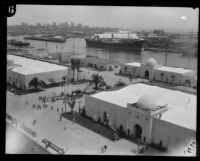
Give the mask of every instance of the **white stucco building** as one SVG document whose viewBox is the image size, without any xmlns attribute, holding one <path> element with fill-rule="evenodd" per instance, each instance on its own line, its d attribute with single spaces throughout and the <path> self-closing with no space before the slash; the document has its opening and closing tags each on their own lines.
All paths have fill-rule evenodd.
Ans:
<svg viewBox="0 0 200 161">
<path fill-rule="evenodd" d="M 182 68 L 178 68 L 165 66 L 159 65 L 155 59 L 151 58 L 146 61 L 147 62 L 141 63 L 137 62 L 127 63 L 121 65 L 120 73 L 132 76 L 140 77 L 152 80 L 155 80 L 170 83 L 186 86 L 191 87 L 197 87 L 197 72 L 192 70 Z"/>
<path fill-rule="evenodd" d="M 13 63 L 7 65 L 7 81 L 11 84 L 15 83 L 14 84 L 19 88 L 25 88 L 25 90 L 30 89 L 29 84 L 30 81 L 35 77 L 39 78 L 37 79 L 43 81 L 48 84 L 54 83 L 58 83 L 63 81 L 62 78 L 63 76 L 67 76 L 67 79 L 71 79 L 71 71 L 70 67 L 67 67 L 55 64 L 37 60 L 32 59 L 24 57 L 13 55 L 7 55 L 7 60 Z"/>
<path fill-rule="evenodd" d="M 178 146 L 183 146 L 187 144 L 192 140 L 196 140 L 196 103 L 197 99 L 196 95 L 192 94 L 185 93 L 180 91 L 176 91 L 156 86 L 152 86 L 140 83 L 138 83 L 126 87 L 116 91 L 106 91 L 102 92 L 92 95 L 86 97 L 85 103 L 86 115 L 92 118 L 97 121 L 107 124 L 115 128 L 123 130 L 125 133 L 131 137 L 136 137 L 141 138 L 142 142 L 149 144 L 153 143 L 166 148 L 169 150 L 177 147 Z"/>
</svg>

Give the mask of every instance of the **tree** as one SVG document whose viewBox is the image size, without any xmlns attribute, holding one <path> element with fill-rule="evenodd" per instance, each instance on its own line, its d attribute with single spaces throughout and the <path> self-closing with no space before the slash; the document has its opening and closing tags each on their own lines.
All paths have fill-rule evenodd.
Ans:
<svg viewBox="0 0 200 161">
<path fill-rule="evenodd" d="M 73 114 L 73 109 L 75 105 L 75 99 L 71 97 L 71 100 L 68 101 L 68 105 L 69 105 L 71 109 L 71 113 Z"/>
<path fill-rule="evenodd" d="M 77 82 L 79 77 L 80 64 L 80 59 L 76 59 L 75 64 L 76 64 L 77 74 Z"/>
<path fill-rule="evenodd" d="M 74 71 L 76 68 L 76 60 L 75 59 L 71 59 L 71 68 L 73 72 L 73 82 L 74 80 Z"/>
<path fill-rule="evenodd" d="M 92 81 L 96 84 L 95 85 L 96 90 L 98 88 L 98 84 L 100 84 L 103 80 L 102 76 L 101 76 L 97 73 L 98 74 L 94 74 L 90 77 L 92 77 Z"/>
<path fill-rule="evenodd" d="M 37 77 L 34 77 L 29 83 L 29 87 L 33 86 L 35 89 L 36 91 L 38 88 L 39 82 Z"/>
</svg>

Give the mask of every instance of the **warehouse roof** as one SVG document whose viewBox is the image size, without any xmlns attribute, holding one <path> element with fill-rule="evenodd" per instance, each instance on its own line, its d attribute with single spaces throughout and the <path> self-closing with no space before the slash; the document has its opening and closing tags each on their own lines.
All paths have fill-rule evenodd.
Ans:
<svg viewBox="0 0 200 161">
<path fill-rule="evenodd" d="M 141 63 L 137 62 L 133 62 L 129 63 L 125 63 L 125 65 L 134 66 L 140 67 L 141 65 Z"/>
<path fill-rule="evenodd" d="M 196 130 L 196 112 L 188 110 L 175 107 L 171 109 L 170 109 L 162 115 L 161 120 L 163 120 L 177 125 L 182 126 L 189 129 Z"/>
<path fill-rule="evenodd" d="M 38 73 L 48 72 L 52 71 L 65 70 L 69 68 L 67 67 L 50 63 L 41 61 L 28 58 L 12 55 L 7 55 L 7 59 L 13 61 L 15 65 L 16 64 L 17 64 L 21 65 L 11 70 L 21 74 L 26 75 Z"/>
<path fill-rule="evenodd" d="M 192 72 L 192 70 L 182 68 L 178 68 L 165 66 L 161 66 L 161 67 L 157 69 L 157 70 L 170 72 L 184 74 L 190 72 Z"/>
<path fill-rule="evenodd" d="M 167 113 L 166 112 L 166 116 L 162 117 L 167 121 L 171 122 L 175 122 L 177 117 L 177 123 L 182 126 L 186 127 L 190 126 L 190 124 L 184 123 L 187 122 L 189 118 L 190 119 L 195 120 L 196 118 L 196 103 L 197 99 L 196 95 L 186 93 L 179 91 L 172 90 L 160 87 L 147 85 L 145 84 L 140 83 L 131 85 L 116 91 L 106 91 L 102 92 L 92 95 L 92 97 L 114 104 L 115 104 L 124 108 L 127 108 L 127 103 L 134 104 L 132 103 L 137 103 L 137 102 L 141 96 L 146 95 L 150 95 L 155 98 L 158 104 L 163 103 L 168 104 L 168 107 L 176 108 L 177 110 L 173 109 L 174 113 L 173 115 L 168 114 L 171 116 L 169 118 Z M 191 129 L 192 128 L 196 126 L 196 123 L 191 121 Z M 183 116 L 188 112 L 187 117 Z M 167 112 L 171 112 L 172 108 Z M 185 111 L 180 112 L 178 111 L 183 110 Z"/>
</svg>

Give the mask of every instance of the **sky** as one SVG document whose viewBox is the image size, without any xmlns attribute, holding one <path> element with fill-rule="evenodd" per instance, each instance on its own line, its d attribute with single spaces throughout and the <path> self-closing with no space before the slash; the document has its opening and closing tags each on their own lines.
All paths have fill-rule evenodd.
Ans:
<svg viewBox="0 0 200 161">
<path fill-rule="evenodd" d="M 61 23 L 66 22 L 70 23 L 72 20 L 75 24 L 80 23 L 83 25 L 87 25 L 91 27 L 109 27 L 126 28 L 140 30 L 165 29 L 164 30 L 173 32 L 174 31 L 180 31 L 185 32 L 198 31 L 198 23 L 199 9 L 186 8 L 176 7 L 150 7 L 112 6 L 81 6 L 59 5 L 60 6 L 52 5 L 17 5 L 17 9 L 16 14 L 12 17 L 8 18 L 8 25 L 17 25 L 23 22 L 30 24 L 35 24 L 38 22 L 42 24 L 44 23 L 48 23 L 52 24 L 52 22 Z"/>
</svg>

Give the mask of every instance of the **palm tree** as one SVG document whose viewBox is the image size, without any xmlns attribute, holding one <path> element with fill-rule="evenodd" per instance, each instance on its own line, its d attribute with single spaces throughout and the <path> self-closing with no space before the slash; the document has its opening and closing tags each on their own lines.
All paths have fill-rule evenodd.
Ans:
<svg viewBox="0 0 200 161">
<path fill-rule="evenodd" d="M 66 75 L 62 77 L 63 83 L 64 84 L 66 80 L 67 76 Z"/>
<path fill-rule="evenodd" d="M 73 114 L 73 109 L 75 105 L 75 99 L 71 97 L 71 100 L 68 101 L 68 105 L 69 105 L 71 109 L 71 113 Z"/>
<path fill-rule="evenodd" d="M 78 80 L 80 67 L 80 59 L 76 59 L 75 64 L 76 64 L 77 74 L 77 82 Z"/>
<path fill-rule="evenodd" d="M 29 83 L 29 87 L 33 86 L 35 89 L 36 91 L 38 88 L 39 82 L 37 77 L 34 77 Z"/>
<path fill-rule="evenodd" d="M 97 73 L 98 74 L 94 74 L 90 77 L 92 77 L 92 81 L 96 84 L 95 85 L 96 90 L 98 88 L 98 84 L 102 82 L 103 80 L 102 76 L 101 76 Z"/>
<path fill-rule="evenodd" d="M 76 64 L 75 59 L 71 59 L 71 68 L 73 72 L 73 82 L 74 80 L 74 71 L 76 68 Z"/>
</svg>

